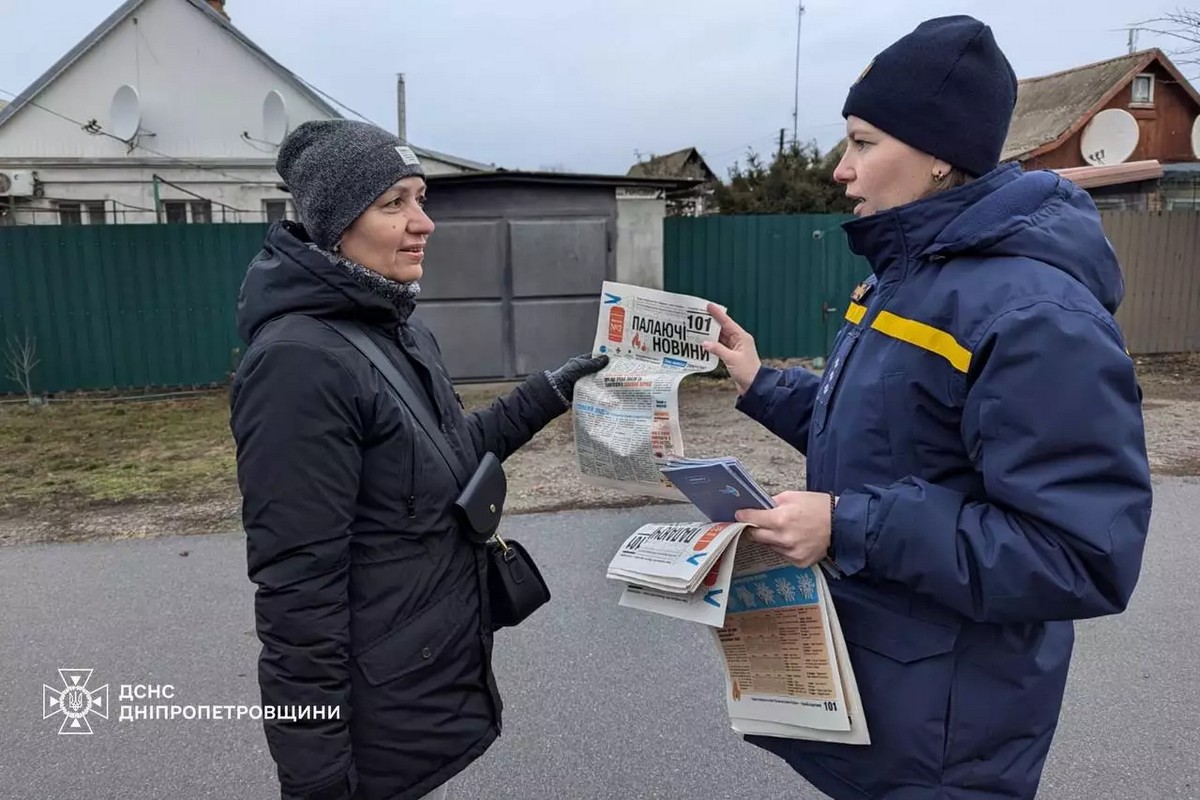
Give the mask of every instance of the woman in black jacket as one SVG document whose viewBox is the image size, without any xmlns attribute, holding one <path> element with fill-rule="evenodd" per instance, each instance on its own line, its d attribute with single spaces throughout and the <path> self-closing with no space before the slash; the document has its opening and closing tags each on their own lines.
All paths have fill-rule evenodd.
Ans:
<svg viewBox="0 0 1200 800">
<path fill-rule="evenodd" d="M 321 319 L 349 319 L 360 325 L 425 399 L 459 459 L 471 470 L 488 451 L 503 460 L 569 407 L 575 380 L 602 368 L 606 359 L 574 358 L 555 372 L 536 374 L 484 411 L 466 415 L 457 400 L 432 333 L 412 318 L 426 242 L 435 227 L 424 211 L 425 183 L 419 161 L 395 136 L 365 123 L 337 120 L 304 123 L 281 146 L 277 167 L 293 195 L 302 223 L 275 224 L 246 274 L 238 305 L 238 330 L 248 347 L 233 381 L 231 427 L 236 443 L 250 579 L 257 585 L 255 608 L 261 651 L 259 670 L 265 730 L 285 800 L 347 798 L 400 800 L 444 795 L 444 783 L 481 755 L 499 734 L 502 703 L 490 668 L 492 641 L 483 550 L 460 531 L 452 507 L 461 490 L 445 461 L 369 361 Z"/>
</svg>

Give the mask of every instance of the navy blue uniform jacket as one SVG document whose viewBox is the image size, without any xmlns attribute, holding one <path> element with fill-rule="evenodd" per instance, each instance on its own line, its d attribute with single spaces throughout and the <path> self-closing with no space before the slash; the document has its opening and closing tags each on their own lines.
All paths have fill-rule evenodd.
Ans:
<svg viewBox="0 0 1200 800">
<path fill-rule="evenodd" d="M 807 455 L 808 489 L 840 495 L 833 522 L 833 556 L 849 577 L 830 582 L 862 696 L 873 743 L 865 748 L 750 736 L 835 799 L 977 800 L 1034 797 L 1061 707 L 1074 636 L 1072 620 L 1118 613 L 1126 607 L 1138 577 L 1151 510 L 1151 486 L 1136 373 L 1113 317 L 1124 291 L 1119 264 L 1088 194 L 1053 174 L 1006 166 L 964 186 L 845 225 L 851 247 L 872 264 L 868 293 L 850 306 L 822 378 L 803 370 L 762 369 L 738 407 Z"/>
</svg>

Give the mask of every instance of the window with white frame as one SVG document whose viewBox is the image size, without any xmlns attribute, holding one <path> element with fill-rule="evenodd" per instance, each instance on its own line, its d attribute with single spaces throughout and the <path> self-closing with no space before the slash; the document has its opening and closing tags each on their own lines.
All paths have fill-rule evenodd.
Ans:
<svg viewBox="0 0 1200 800">
<path fill-rule="evenodd" d="M 55 205 L 59 218 L 59 223 L 63 225 L 104 224 L 108 221 L 105 201 L 58 201 Z"/>
<path fill-rule="evenodd" d="M 62 225 L 79 225 L 83 224 L 82 211 L 82 205 L 77 202 L 58 202 L 56 205 L 59 217 L 59 223 Z"/>
<path fill-rule="evenodd" d="M 1137 104 L 1152 104 L 1154 91 L 1154 76 L 1151 74 L 1139 74 L 1134 77 L 1132 85 L 1132 91 L 1131 102 Z"/>
<path fill-rule="evenodd" d="M 187 201 L 162 201 L 165 221 L 170 224 L 181 224 L 187 222 Z"/>
<path fill-rule="evenodd" d="M 267 223 L 273 223 L 284 220 L 293 218 L 293 214 L 291 201 L 284 199 L 267 199 L 263 201 L 264 212 L 264 216 Z"/>
<path fill-rule="evenodd" d="M 212 222 L 212 202 L 207 200 L 169 200 L 162 203 L 165 221 L 170 224 L 183 224 L 187 223 L 202 224 Z"/>
<path fill-rule="evenodd" d="M 191 222 L 197 224 L 207 224 L 213 222 L 212 215 L 212 205 L 211 201 L 205 200 L 194 200 L 189 203 L 191 214 Z"/>
</svg>

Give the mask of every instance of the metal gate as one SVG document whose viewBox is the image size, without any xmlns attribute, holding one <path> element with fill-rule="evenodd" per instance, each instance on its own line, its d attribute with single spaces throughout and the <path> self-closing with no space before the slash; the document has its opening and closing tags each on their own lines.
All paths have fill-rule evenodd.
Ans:
<svg viewBox="0 0 1200 800">
<path fill-rule="evenodd" d="M 613 184 L 578 182 L 567 179 L 540 181 L 502 174 L 432 177 L 427 209 L 438 225 L 429 243 L 417 316 L 435 332 L 452 378 L 467 381 L 511 379 L 558 365 L 568 357 L 590 350 L 595 333 L 601 283 L 615 274 L 616 199 Z"/>
<path fill-rule="evenodd" d="M 732 316 L 755 337 L 760 355 L 769 358 L 817 357 L 826 355 L 841 324 L 851 290 L 871 272 L 867 261 L 850 253 L 840 224 L 854 217 L 846 215 L 750 215 L 744 216 L 672 217 L 665 219 L 664 244 L 664 283 L 667 290 L 696 295 L 727 306 Z"/>
</svg>

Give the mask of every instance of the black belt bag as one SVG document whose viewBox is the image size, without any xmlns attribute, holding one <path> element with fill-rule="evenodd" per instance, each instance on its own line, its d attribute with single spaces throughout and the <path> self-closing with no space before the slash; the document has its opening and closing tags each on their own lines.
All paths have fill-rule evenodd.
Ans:
<svg viewBox="0 0 1200 800">
<path fill-rule="evenodd" d="M 392 363 L 359 325 L 349 320 L 320 319 L 323 323 L 343 337 L 373 364 L 429 438 L 446 462 L 462 491 L 454 507 L 465 535 L 475 544 L 485 547 L 487 566 L 487 585 L 493 630 L 517 625 L 550 600 L 550 591 L 529 553 L 515 540 L 504 540 L 497 534 L 507 490 L 506 477 L 499 459 L 491 452 L 485 453 L 473 475 L 467 477 L 465 466 L 457 456 L 426 406 Z"/>
</svg>

